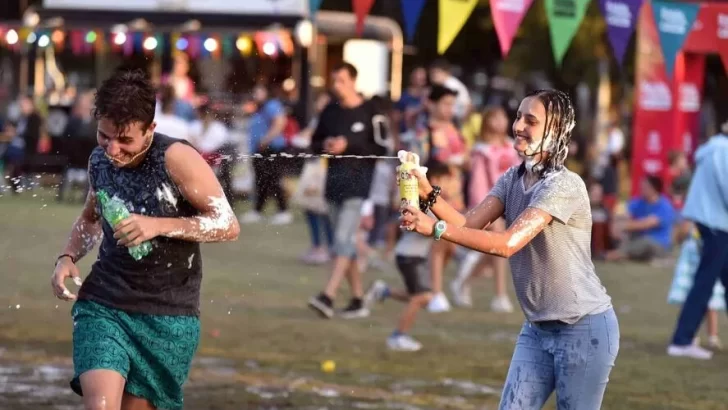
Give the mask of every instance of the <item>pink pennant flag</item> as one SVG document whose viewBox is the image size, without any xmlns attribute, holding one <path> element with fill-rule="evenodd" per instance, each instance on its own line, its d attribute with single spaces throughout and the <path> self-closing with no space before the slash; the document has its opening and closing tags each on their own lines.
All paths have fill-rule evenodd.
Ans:
<svg viewBox="0 0 728 410">
<path fill-rule="evenodd" d="M 531 7 L 533 0 L 491 0 L 490 5 L 495 28 L 499 41 L 503 57 L 507 56 L 510 50 L 518 29 L 525 15 Z"/>
</svg>

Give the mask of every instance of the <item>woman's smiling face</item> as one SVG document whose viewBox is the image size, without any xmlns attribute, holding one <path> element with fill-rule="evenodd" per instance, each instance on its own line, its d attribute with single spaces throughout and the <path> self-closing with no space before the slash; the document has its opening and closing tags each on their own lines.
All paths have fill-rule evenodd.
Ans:
<svg viewBox="0 0 728 410">
<path fill-rule="evenodd" d="M 529 169 L 546 159 L 549 154 L 548 152 L 551 144 L 551 138 L 544 142 L 542 151 L 539 150 L 545 133 L 546 119 L 546 109 L 543 103 L 535 95 L 522 100 L 513 125 L 513 133 L 515 140 L 514 146 L 520 157 L 524 159 Z"/>
</svg>

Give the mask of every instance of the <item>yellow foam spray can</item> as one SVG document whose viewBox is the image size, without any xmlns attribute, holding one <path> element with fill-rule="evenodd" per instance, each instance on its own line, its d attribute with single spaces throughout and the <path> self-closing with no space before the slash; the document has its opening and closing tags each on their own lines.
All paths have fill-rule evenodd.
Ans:
<svg viewBox="0 0 728 410">
<path fill-rule="evenodd" d="M 420 169 L 420 159 L 418 155 L 407 151 L 402 150 L 398 152 L 398 157 L 401 163 L 398 169 L 398 180 L 400 196 L 400 208 L 407 206 L 412 206 L 419 209 L 419 190 L 417 178 L 409 173 L 414 169 Z"/>
</svg>

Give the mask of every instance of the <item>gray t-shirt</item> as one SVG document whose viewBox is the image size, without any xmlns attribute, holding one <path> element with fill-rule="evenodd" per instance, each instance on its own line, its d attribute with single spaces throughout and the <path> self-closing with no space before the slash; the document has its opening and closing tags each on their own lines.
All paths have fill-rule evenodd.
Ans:
<svg viewBox="0 0 728 410">
<path fill-rule="evenodd" d="M 523 178 L 519 173 L 519 166 L 514 166 L 503 175 L 489 194 L 501 200 L 505 207 L 504 217 L 509 228 L 523 211 L 530 207 L 542 210 L 553 216 L 552 222 L 528 244 L 510 258 L 510 263 L 516 295 L 527 319 L 532 322 L 557 320 L 572 324 L 587 315 L 604 312 L 611 307 L 611 299 L 597 276 L 591 258 L 591 236 L 592 222 L 589 198 L 585 184 L 578 175 L 564 168 L 540 180 L 529 189 L 524 189 Z"/>
</svg>

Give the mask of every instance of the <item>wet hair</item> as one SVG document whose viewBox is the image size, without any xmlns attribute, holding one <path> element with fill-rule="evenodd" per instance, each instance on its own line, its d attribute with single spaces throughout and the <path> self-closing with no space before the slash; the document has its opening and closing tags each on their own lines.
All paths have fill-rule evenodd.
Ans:
<svg viewBox="0 0 728 410">
<path fill-rule="evenodd" d="M 119 69 L 101 84 L 94 97 L 94 103 L 93 116 L 98 120 L 104 118 L 110 120 L 121 134 L 133 123 L 140 122 L 144 131 L 152 124 L 155 115 L 156 99 L 155 89 L 145 71 L 141 69 Z"/>
<path fill-rule="evenodd" d="M 354 65 L 345 61 L 334 66 L 335 67 L 331 71 L 335 73 L 344 70 L 347 72 L 352 79 L 356 79 L 358 75 L 358 71 Z"/>
<path fill-rule="evenodd" d="M 542 178 L 551 173 L 563 169 L 568 153 L 572 132 L 576 124 L 574 107 L 570 98 L 567 94 L 561 91 L 553 89 L 543 89 L 531 92 L 525 98 L 533 97 L 538 98 L 540 102 L 544 105 L 546 114 L 545 121 L 544 135 L 539 147 L 538 153 L 543 152 L 544 148 L 548 149 L 549 154 L 545 161 L 542 157 L 538 165 L 542 166 L 539 173 Z M 553 140 L 551 147 L 543 147 L 549 135 Z M 522 171 L 525 171 L 525 163 L 522 167 Z"/>
<path fill-rule="evenodd" d="M 428 95 L 428 100 L 435 103 L 439 102 L 443 98 L 449 96 L 454 96 L 455 98 L 458 94 L 458 92 L 454 90 L 441 85 L 432 86 Z"/>
<path fill-rule="evenodd" d="M 664 188 L 664 185 L 662 180 L 659 176 L 653 175 L 648 175 L 645 177 L 645 181 L 658 193 L 662 193 Z"/>
</svg>

